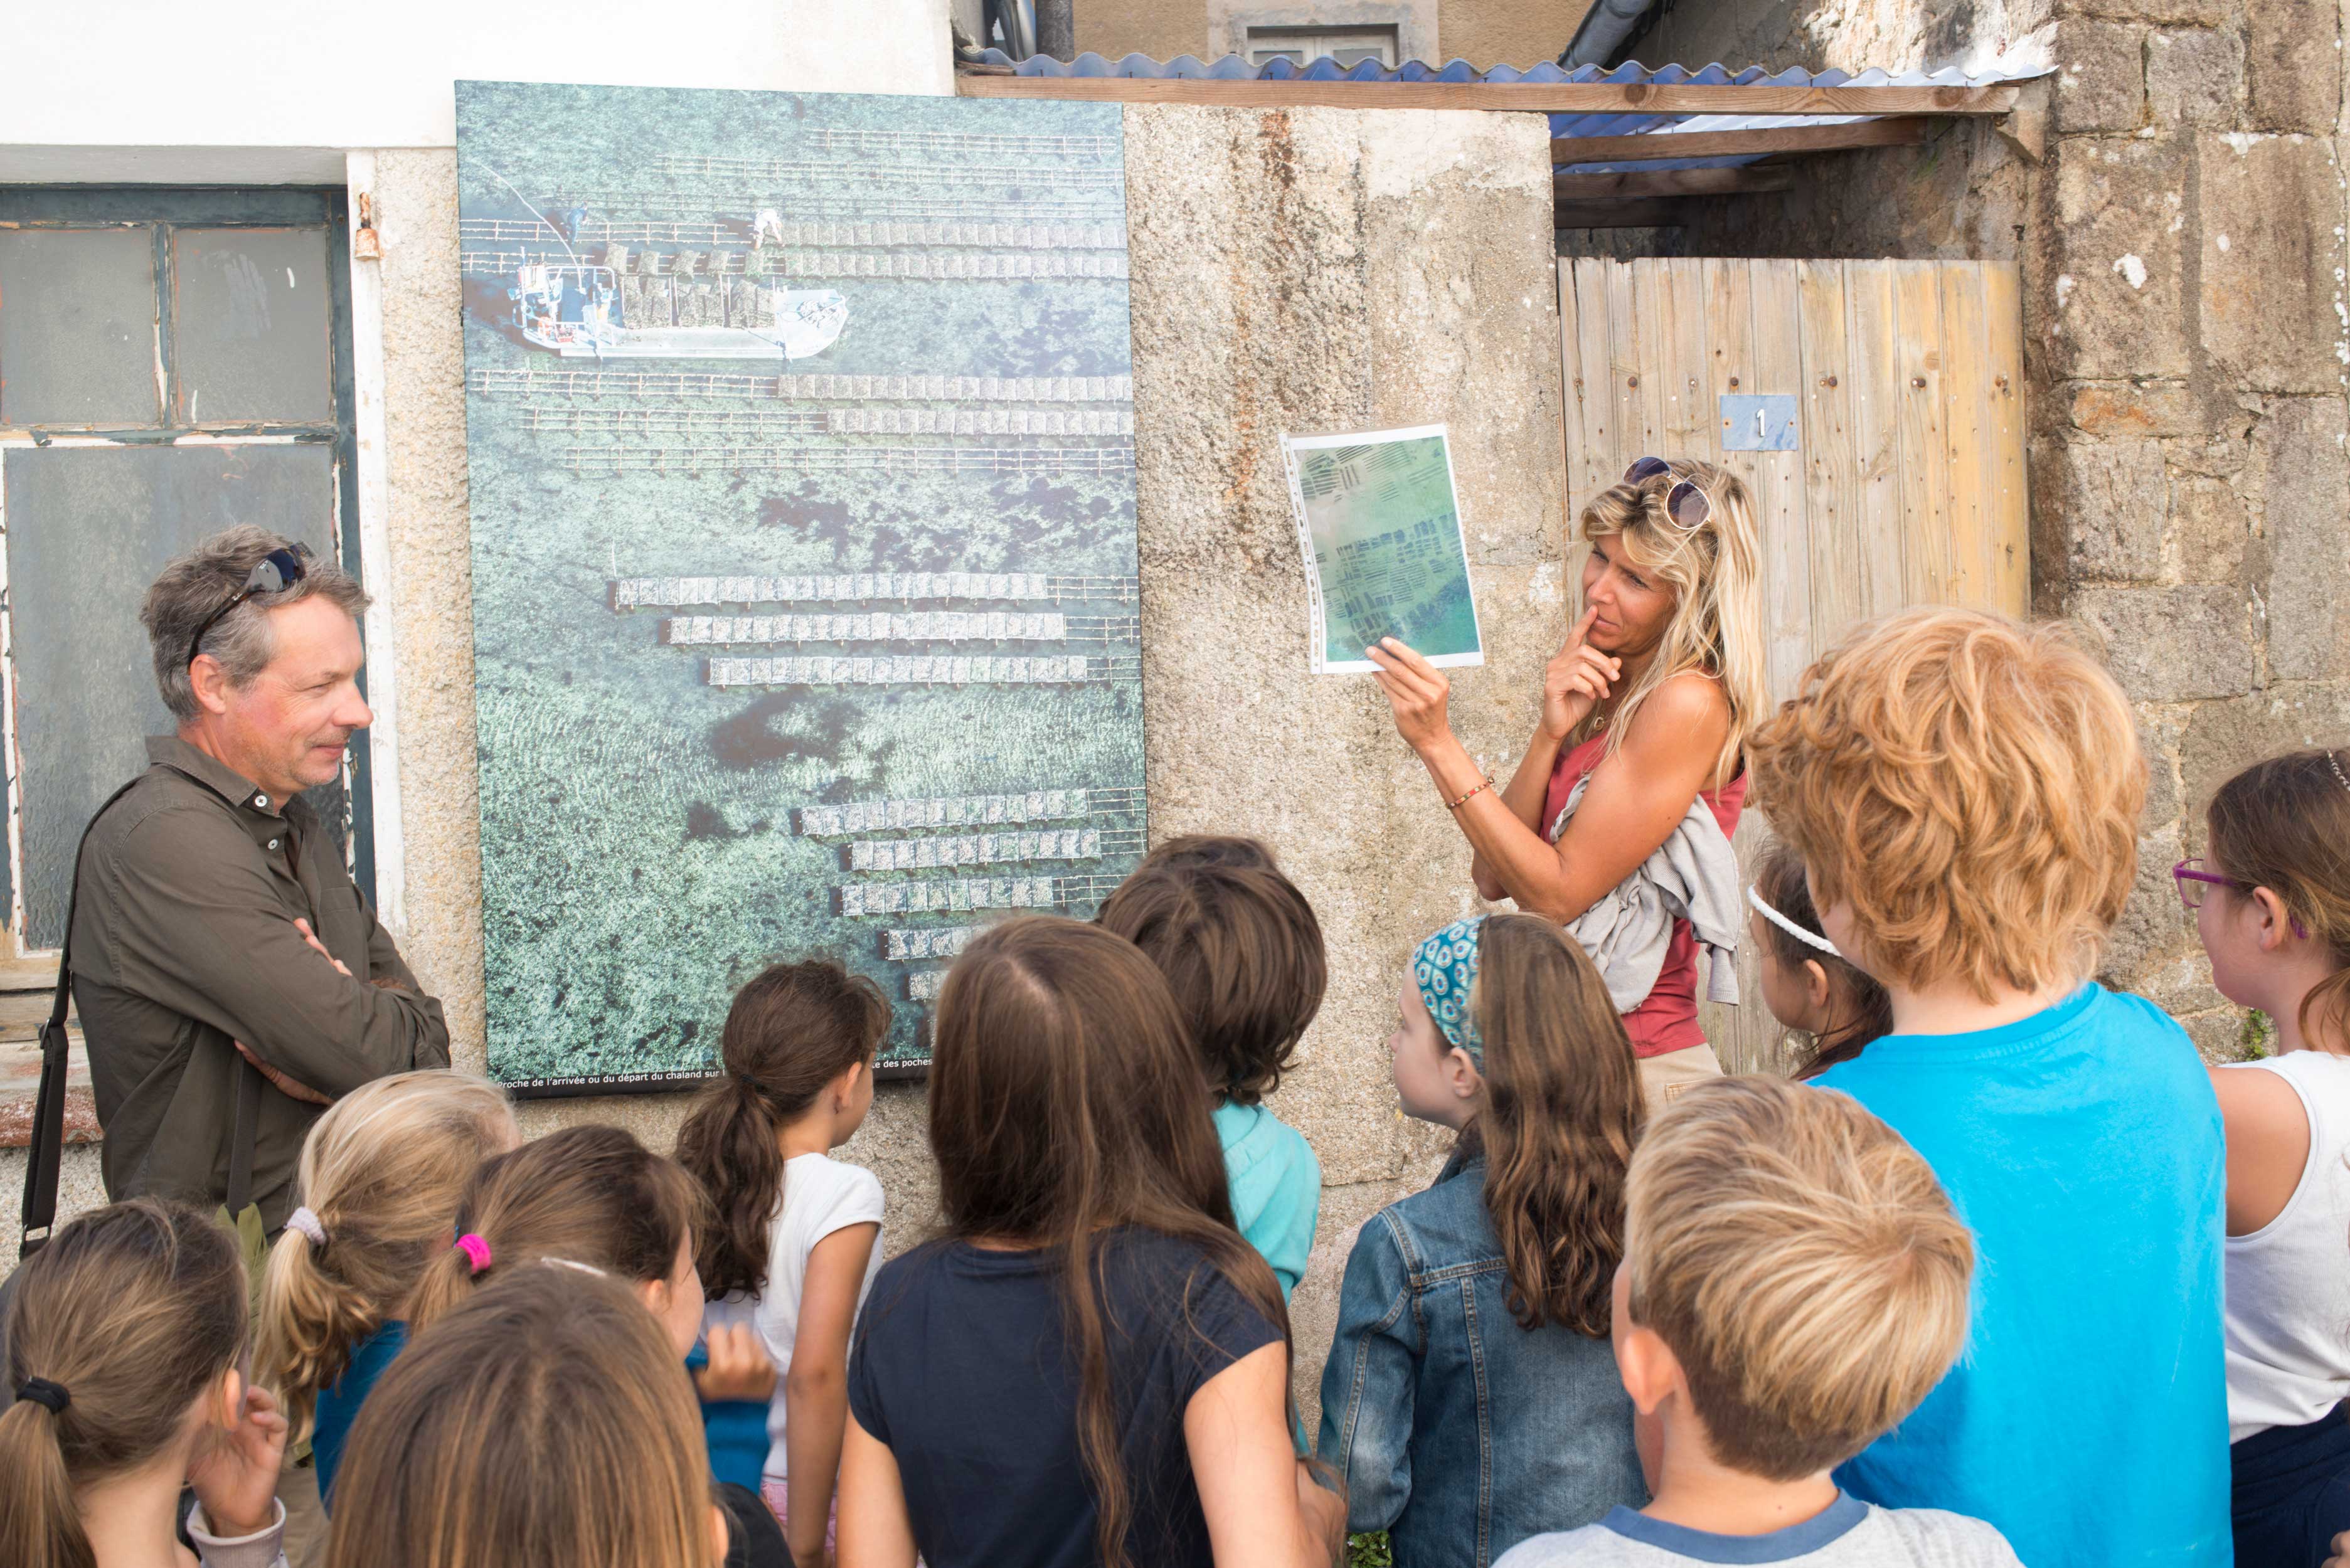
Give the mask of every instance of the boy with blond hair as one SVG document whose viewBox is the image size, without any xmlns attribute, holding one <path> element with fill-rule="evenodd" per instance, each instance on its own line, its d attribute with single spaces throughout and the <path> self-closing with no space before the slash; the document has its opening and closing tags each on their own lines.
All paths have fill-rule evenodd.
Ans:
<svg viewBox="0 0 2350 1568">
<path fill-rule="evenodd" d="M 1594 1526 L 1530 1539 L 1501 1558 L 1494 1568 L 1665 1568 L 1682 1563 L 1786 1563 L 1813 1568 L 2013 1568 L 2018 1559 L 1993 1526 L 1950 1512 L 1874 1507 L 1840 1490 L 1829 1472 L 1904 1417 L 1944 1374 L 1965 1337 L 1972 1246 L 1929 1168 L 1893 1131 L 1849 1099 L 1768 1077 L 1733 1077 L 1693 1085 L 1652 1121 L 1629 1167 L 1626 1254 L 1615 1279 L 1612 1335 L 1652 1501 L 1638 1513 L 1619 1506 Z"/>
<path fill-rule="evenodd" d="M 2220 1117 L 2207 1075 L 2185 1033 L 2152 1003 L 2091 981 L 2099 947 L 2131 894 L 2147 773 L 2126 699 L 2066 632 L 1968 611 L 1928 609 L 1864 627 L 1807 670 L 1801 691 L 1749 741 L 1757 801 L 1802 857 L 1825 936 L 1889 992 L 1895 1031 L 1816 1078 L 1878 1115 L 1929 1163 L 1975 1237 L 1979 1270 L 1966 1353 L 1914 1414 L 1843 1468 L 1838 1478 L 1854 1495 L 1888 1506 L 1939 1505 L 1991 1521 L 2028 1563 L 2076 1567 L 2227 1564 L 2231 1557 L 2221 1305 L 2224 1154 Z"/>
</svg>

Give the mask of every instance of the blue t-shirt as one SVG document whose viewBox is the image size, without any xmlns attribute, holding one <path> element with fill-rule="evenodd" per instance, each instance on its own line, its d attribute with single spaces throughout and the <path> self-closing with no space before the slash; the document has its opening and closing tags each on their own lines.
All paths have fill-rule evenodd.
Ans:
<svg viewBox="0 0 2350 1568">
<path fill-rule="evenodd" d="M 323 1506 L 331 1506 L 333 1484 L 350 1428 L 369 1391 L 408 1343 L 408 1325 L 402 1320 L 389 1320 L 355 1347 L 344 1370 L 334 1383 L 319 1392 L 316 1401 L 312 1449 Z"/>
<path fill-rule="evenodd" d="M 1836 1473 L 1852 1494 L 1886 1506 L 1941 1508 L 1990 1521 L 2025 1563 L 2077 1568 L 2230 1563 L 2230 1453 L 2221 1333 L 2224 1147 L 2220 1116 L 2204 1068 L 2184 1031 L 2147 1001 L 2087 984 L 2061 1003 L 2011 1025 L 1962 1034 L 1886 1036 L 1814 1082 L 1848 1094 L 1901 1134 L 1931 1165 L 1977 1241 L 1971 1331 L 1958 1364 L 1908 1417 Z"/>
<path fill-rule="evenodd" d="M 743 1486 L 754 1494 L 759 1492 L 769 1446 L 768 1418 L 769 1406 L 766 1401 L 702 1399 L 699 1401 L 705 1429 L 705 1440 L 713 1478 L 720 1482 Z M 708 1367 L 707 1345 L 698 1342 L 688 1355 L 685 1364 L 690 1375 Z"/>
<path fill-rule="evenodd" d="M 1305 1137 L 1262 1106 L 1242 1106 L 1227 1101 L 1219 1104 L 1212 1116 L 1224 1158 L 1236 1229 L 1263 1256 L 1274 1273 L 1285 1300 L 1292 1294 L 1307 1263 L 1316 1227 L 1321 1184 L 1318 1162 Z"/>
</svg>

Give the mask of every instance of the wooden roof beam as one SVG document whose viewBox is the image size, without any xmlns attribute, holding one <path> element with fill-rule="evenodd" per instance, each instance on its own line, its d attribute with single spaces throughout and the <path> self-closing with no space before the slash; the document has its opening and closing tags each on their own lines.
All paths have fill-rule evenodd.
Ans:
<svg viewBox="0 0 2350 1568">
<path fill-rule="evenodd" d="M 1024 77 L 966 74 L 957 76 L 960 94 L 970 97 L 1199 104 L 1256 108 L 1457 109 L 1585 113 L 1698 114 L 1778 116 L 1999 115 L 2014 108 L 2018 89 L 2012 83 L 1976 87 L 1798 87 L 1578 83 L 1531 84 L 1232 80 L 1166 78 Z"/>
<path fill-rule="evenodd" d="M 1926 116 L 1902 116 L 1855 122 L 1723 131 L 1555 139 L 1551 144 L 1553 164 L 1608 163 L 1655 160 L 1751 155 L 1782 155 L 1911 144 L 1922 141 L 1931 122 Z"/>
<path fill-rule="evenodd" d="M 1555 196 L 1561 203 L 1756 193 L 1788 190 L 1794 182 L 1794 170 L 1785 166 L 1741 166 L 1607 173 L 1556 175 L 1554 179 Z"/>
</svg>

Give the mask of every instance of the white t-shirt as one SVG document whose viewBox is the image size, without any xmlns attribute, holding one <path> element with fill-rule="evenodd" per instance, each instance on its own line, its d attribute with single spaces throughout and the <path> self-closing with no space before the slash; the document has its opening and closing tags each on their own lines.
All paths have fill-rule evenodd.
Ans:
<svg viewBox="0 0 2350 1568">
<path fill-rule="evenodd" d="M 766 1289 L 754 1296 L 736 1293 L 705 1305 L 704 1328 L 749 1323 L 758 1333 L 777 1370 L 777 1381 L 768 1413 L 769 1449 L 764 1469 L 765 1478 L 783 1479 L 787 1474 L 786 1417 L 784 1379 L 791 1365 L 808 1260 L 816 1243 L 845 1227 L 882 1221 L 884 1200 L 879 1179 L 869 1171 L 819 1154 L 806 1154 L 785 1161 L 781 1206 L 771 1225 Z M 859 1310 L 883 1260 L 878 1235 L 858 1293 Z"/>
<path fill-rule="evenodd" d="M 2225 1241 L 2225 1356 L 2231 1443 L 2272 1428 L 2304 1425 L 2318 1420 L 2350 1391 L 2350 1058 L 2306 1048 L 2223 1070 L 2268 1072 L 2284 1079 L 2299 1095 L 2310 1130 L 2308 1157 L 2295 1189 L 2275 1219 L 2257 1231 Z"/>
<path fill-rule="evenodd" d="M 1791 1568 L 2022 1568 L 2012 1549 L 1998 1531 L 1983 1521 L 1934 1510 L 1887 1510 L 1840 1493 L 1835 1504 L 1811 1520 L 1761 1536 L 1724 1536 L 1668 1523 L 1618 1506 L 1598 1522 L 1572 1532 L 1539 1535 L 1522 1542 L 1498 1558 L 1492 1568 L 1676 1568 L 1688 1563 L 1786 1564 Z"/>
</svg>

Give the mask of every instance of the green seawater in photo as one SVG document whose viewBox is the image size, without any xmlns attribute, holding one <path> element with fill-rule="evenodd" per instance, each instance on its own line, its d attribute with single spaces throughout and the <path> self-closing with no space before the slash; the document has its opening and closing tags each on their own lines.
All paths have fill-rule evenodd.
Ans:
<svg viewBox="0 0 2350 1568">
<path fill-rule="evenodd" d="M 1369 444 L 1301 449 L 1295 453 L 1300 488 L 1324 593 L 1325 658 L 1328 662 L 1361 661 L 1366 649 L 1392 635 L 1427 657 L 1479 652 L 1478 629 L 1444 439 L 1432 435 Z"/>
<path fill-rule="evenodd" d="M 490 1071 L 525 1095 L 684 1085 L 710 1074 L 731 993 L 771 961 L 834 955 L 880 984 L 895 1012 L 881 1066 L 913 1069 L 925 1060 L 938 981 L 972 929 L 1023 909 L 1085 917 L 1139 857 L 1145 823 L 1121 124 L 1116 105 L 462 83 L 458 95 L 469 485 Z"/>
</svg>

